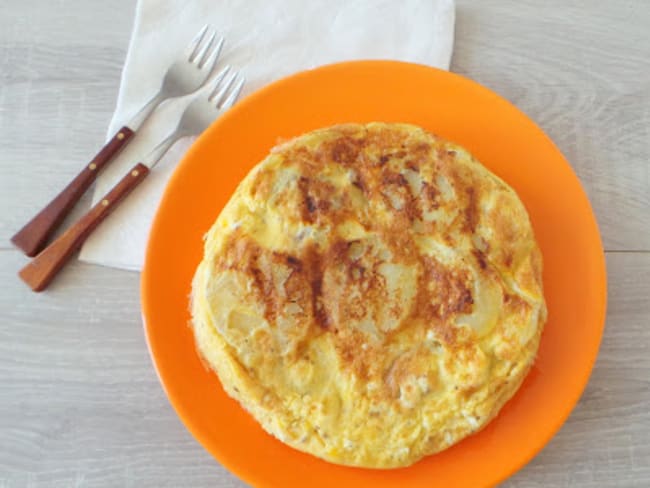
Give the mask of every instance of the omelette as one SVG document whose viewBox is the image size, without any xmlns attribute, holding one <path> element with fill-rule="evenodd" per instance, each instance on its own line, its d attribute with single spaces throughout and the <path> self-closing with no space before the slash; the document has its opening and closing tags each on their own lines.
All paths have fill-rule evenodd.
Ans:
<svg viewBox="0 0 650 488">
<path fill-rule="evenodd" d="M 314 131 L 278 145 L 243 180 L 205 237 L 204 255 L 192 281 L 192 328 L 200 356 L 218 376 L 225 391 L 245 408 L 266 431 L 291 447 L 337 464 L 370 468 L 398 468 L 445 449 L 486 426 L 518 389 L 534 361 L 547 313 L 542 288 L 542 259 L 527 212 L 515 191 L 462 148 L 410 124 L 369 123 L 339 125 Z"/>
</svg>

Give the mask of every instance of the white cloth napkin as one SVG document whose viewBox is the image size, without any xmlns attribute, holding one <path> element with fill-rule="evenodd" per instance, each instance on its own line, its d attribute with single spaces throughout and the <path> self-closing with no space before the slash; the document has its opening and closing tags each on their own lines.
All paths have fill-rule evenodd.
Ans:
<svg viewBox="0 0 650 488">
<path fill-rule="evenodd" d="M 208 23 L 219 31 L 226 39 L 220 62 L 241 69 L 247 80 L 242 97 L 274 80 L 298 71 L 334 62 L 357 59 L 392 59 L 415 62 L 448 69 L 453 45 L 454 23 L 454 0 L 309 0 L 140 0 L 137 5 L 134 28 L 123 72 L 116 109 L 108 131 L 110 138 L 155 93 L 166 70 L 204 24 Z M 192 140 L 182 140 L 177 143 L 144 181 L 89 238 L 81 251 L 80 260 L 104 265 L 136 270 L 142 268 L 149 227 L 168 178 Z M 171 130 L 189 99 L 187 97 L 161 106 L 128 146 L 99 176 L 93 198 L 94 204 L 143 156 Z"/>
</svg>

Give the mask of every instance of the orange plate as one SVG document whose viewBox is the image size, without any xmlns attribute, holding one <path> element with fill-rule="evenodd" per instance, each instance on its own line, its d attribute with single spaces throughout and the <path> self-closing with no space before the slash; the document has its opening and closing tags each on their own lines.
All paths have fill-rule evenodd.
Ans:
<svg viewBox="0 0 650 488">
<path fill-rule="evenodd" d="M 151 229 L 142 281 L 142 299 L 145 330 L 153 360 L 170 401 L 189 430 L 224 466 L 254 486 L 289 488 L 294 487 L 475 487 L 492 485 L 506 478 L 530 460 L 562 425 L 584 389 L 595 360 L 603 330 L 606 301 L 606 278 L 603 251 L 596 223 L 587 198 L 571 168 L 549 138 L 517 108 L 485 88 L 461 76 L 419 65 L 385 61 L 362 61 L 330 65 L 284 78 L 247 97 L 211 126 L 192 147 L 170 180 Z M 527 207 L 544 257 L 544 282 L 549 315 L 535 366 L 516 395 L 484 430 L 437 455 L 430 456 L 411 467 L 384 471 L 337 466 L 292 449 L 264 432 L 242 408 L 224 393 L 215 374 L 206 370 L 197 355 L 189 326 L 188 298 L 193 274 L 202 256 L 202 236 L 210 227 L 242 178 L 279 141 L 331 124 L 368 121 L 409 122 L 467 147 L 480 161 L 514 187 Z"/>
</svg>

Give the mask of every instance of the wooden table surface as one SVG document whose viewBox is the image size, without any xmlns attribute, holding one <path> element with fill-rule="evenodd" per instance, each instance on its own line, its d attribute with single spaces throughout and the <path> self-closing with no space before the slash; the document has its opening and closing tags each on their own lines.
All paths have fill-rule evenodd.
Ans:
<svg viewBox="0 0 650 488">
<path fill-rule="evenodd" d="M 32 294 L 14 275 L 27 260 L 9 245 L 9 236 L 66 183 L 101 144 L 114 104 L 133 19 L 133 0 L 0 0 L 0 487 L 45 486 L 145 486 L 240 487 L 245 485 L 221 467 L 192 438 L 171 409 L 150 363 L 141 326 L 137 274 L 73 262 L 46 294 Z M 476 80 L 506 97 L 530 115 L 555 141 L 580 177 L 595 209 L 607 253 L 609 305 L 605 335 L 591 380 L 574 412 L 559 433 L 533 461 L 503 485 L 509 487 L 650 487 L 650 5 L 647 0 L 615 1 L 463 1 L 458 1 L 456 39 L 452 69 Z"/>
</svg>

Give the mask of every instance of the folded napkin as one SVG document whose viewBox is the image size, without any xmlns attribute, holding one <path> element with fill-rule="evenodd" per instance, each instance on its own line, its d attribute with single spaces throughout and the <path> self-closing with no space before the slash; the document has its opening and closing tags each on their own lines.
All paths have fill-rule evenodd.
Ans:
<svg viewBox="0 0 650 488">
<path fill-rule="evenodd" d="M 123 72 L 117 105 L 108 133 L 109 138 L 155 93 L 167 68 L 204 24 L 209 24 L 227 39 L 219 62 L 241 69 L 247 80 L 242 96 L 291 73 L 329 63 L 357 59 L 392 59 L 415 62 L 448 69 L 453 45 L 454 0 L 385 0 L 363 1 L 339 0 L 190 0 L 140 0 L 137 5 L 133 32 Z M 188 139 L 177 143 L 144 181 L 89 238 L 81 251 L 80 260 L 104 265 L 136 270 L 142 267 L 149 228 L 167 180 L 175 166 L 192 142 Z M 93 199 L 94 204 L 114 185 L 119 178 L 171 130 L 188 101 L 187 97 L 161 106 L 128 146 L 99 176 Z"/>
</svg>

